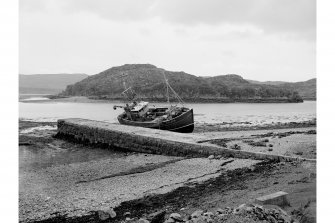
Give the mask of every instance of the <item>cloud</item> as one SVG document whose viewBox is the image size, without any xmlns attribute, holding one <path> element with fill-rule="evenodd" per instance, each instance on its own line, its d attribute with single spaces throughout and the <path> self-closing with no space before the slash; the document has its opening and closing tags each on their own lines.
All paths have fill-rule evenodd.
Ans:
<svg viewBox="0 0 335 223">
<path fill-rule="evenodd" d="M 316 61 L 315 41 L 311 41 L 315 35 L 315 1 L 306 0 L 199 0 L 64 0 L 20 0 L 20 44 L 20 73 L 54 73 L 70 71 L 95 74 L 109 67 L 129 63 L 150 63 L 168 70 L 180 70 L 197 75 L 213 75 L 229 73 L 238 73 L 249 79 L 270 80 L 284 80 L 297 81 L 307 79 L 305 74 L 315 74 Z"/>
<path fill-rule="evenodd" d="M 155 13 L 160 16 L 166 21 L 188 25 L 206 24 L 211 25 L 223 24 L 244 25 L 249 25 L 257 27 L 269 33 L 278 33 L 276 32 L 292 33 L 309 38 L 314 38 L 316 30 L 316 4 L 315 0 L 229 0 L 171 0 L 167 1 L 161 1 L 157 4 Z"/>
<path fill-rule="evenodd" d="M 150 19 L 152 16 L 150 12 L 152 6 L 155 2 L 155 0 L 66 0 L 67 5 L 64 6 L 64 10 L 75 13 L 80 12 L 87 12 L 95 14 L 103 18 L 112 20 L 121 21 L 135 21 L 147 19 Z"/>
<path fill-rule="evenodd" d="M 46 10 L 47 1 L 39 0 L 29 0 L 31 1 L 23 0 L 19 0 L 19 8 L 21 12 L 31 12 L 42 11 Z"/>
<path fill-rule="evenodd" d="M 225 24 L 236 25 L 247 25 L 256 27 L 263 30 L 267 33 L 284 33 L 314 40 L 316 35 L 316 0 L 30 0 L 28 1 L 20 0 L 20 8 L 24 10 L 43 10 L 58 7 L 65 12 L 70 13 L 91 13 L 106 19 L 122 22 L 138 21 L 156 18 L 160 18 L 162 22 L 172 23 L 183 26 L 195 26 L 200 24 L 211 25 Z"/>
</svg>

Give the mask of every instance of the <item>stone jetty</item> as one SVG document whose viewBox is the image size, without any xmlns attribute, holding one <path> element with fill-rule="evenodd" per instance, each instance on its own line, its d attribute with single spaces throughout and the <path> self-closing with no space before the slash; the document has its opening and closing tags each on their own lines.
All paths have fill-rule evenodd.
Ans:
<svg viewBox="0 0 335 223">
<path fill-rule="evenodd" d="M 56 137 L 73 141 L 86 144 L 94 144 L 100 147 L 129 151 L 177 156 L 203 157 L 214 156 L 234 157 L 237 158 L 263 160 L 268 159 L 273 160 L 286 161 L 307 160 L 302 158 L 246 151 L 226 148 L 206 142 L 206 138 L 202 138 L 198 136 L 191 134 L 178 133 L 167 131 L 137 127 L 115 124 L 111 123 L 77 118 L 73 118 L 69 119 L 60 119 L 57 124 L 58 128 Z"/>
</svg>

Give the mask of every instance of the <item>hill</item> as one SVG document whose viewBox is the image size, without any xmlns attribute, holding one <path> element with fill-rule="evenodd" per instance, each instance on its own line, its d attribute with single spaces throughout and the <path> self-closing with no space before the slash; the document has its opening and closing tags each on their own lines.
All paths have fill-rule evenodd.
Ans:
<svg viewBox="0 0 335 223">
<path fill-rule="evenodd" d="M 22 94 L 57 94 L 61 92 L 65 89 L 67 85 L 73 84 L 86 78 L 89 75 L 83 74 L 39 74 L 27 75 L 19 74 L 19 93 Z"/>
<path fill-rule="evenodd" d="M 278 85 L 287 83 L 291 83 L 290 82 L 280 81 L 262 81 L 264 82 L 260 81 L 252 80 L 247 80 L 248 82 L 256 84 L 260 84 L 273 85 Z"/>
<path fill-rule="evenodd" d="M 316 99 L 316 78 L 315 78 L 308 80 L 309 81 L 290 83 L 285 83 L 279 86 L 286 87 L 291 89 L 295 89 L 303 98 L 308 99 Z"/>
<path fill-rule="evenodd" d="M 251 80 L 247 80 L 251 83 L 259 84 L 274 85 L 282 87 L 297 91 L 302 98 L 305 99 L 311 99 L 315 100 L 316 98 L 316 78 L 314 78 L 309 80 L 301 82 L 293 82 L 273 81 L 269 81 L 263 82 Z"/>
<path fill-rule="evenodd" d="M 139 98 L 144 98 L 148 100 L 161 101 L 165 100 L 166 92 L 166 88 L 164 80 L 164 74 L 175 91 L 186 101 L 203 102 L 233 102 L 237 101 L 250 102 L 297 102 L 301 101 L 299 94 L 292 89 L 285 86 L 279 86 L 251 83 L 240 76 L 235 74 L 223 75 L 205 78 L 196 76 L 182 72 L 174 72 L 165 70 L 149 64 L 126 64 L 126 65 L 110 68 L 98 74 L 90 76 L 72 85 L 67 86 L 66 90 L 62 92 L 62 96 L 86 96 L 95 98 L 116 99 L 121 99 L 120 95 L 124 88 L 120 75 L 124 74 L 128 75 L 124 79 L 128 86 L 132 86 Z"/>
</svg>

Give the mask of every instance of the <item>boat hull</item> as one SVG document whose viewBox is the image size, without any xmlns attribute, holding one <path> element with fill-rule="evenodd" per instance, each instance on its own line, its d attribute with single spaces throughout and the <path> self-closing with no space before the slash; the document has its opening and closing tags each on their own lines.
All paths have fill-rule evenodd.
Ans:
<svg viewBox="0 0 335 223">
<path fill-rule="evenodd" d="M 154 122 L 141 122 L 128 120 L 124 118 L 124 114 L 122 114 L 118 116 L 118 120 L 121 124 L 135 126 L 141 127 L 158 129 L 171 131 L 185 133 L 189 133 L 193 132 L 194 128 L 194 122 L 193 109 L 190 109 L 182 114 L 170 120 L 164 121 L 160 123 Z"/>
</svg>

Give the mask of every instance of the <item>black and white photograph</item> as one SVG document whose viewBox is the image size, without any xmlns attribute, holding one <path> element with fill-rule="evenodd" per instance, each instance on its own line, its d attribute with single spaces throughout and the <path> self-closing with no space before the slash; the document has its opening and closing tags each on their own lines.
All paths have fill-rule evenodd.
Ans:
<svg viewBox="0 0 335 223">
<path fill-rule="evenodd" d="M 242 223 L 246 222 L 293 223 L 315 223 L 319 216 L 317 190 L 317 155 L 319 151 L 317 108 L 318 92 L 317 67 L 317 0 L 18 0 L 18 36 L 17 43 L 18 59 L 16 76 L 17 96 L 14 102 L 17 107 L 16 126 L 17 142 L 12 149 L 16 151 L 17 207 L 15 211 L 19 223 L 86 223 L 105 222 L 128 223 Z"/>
</svg>

